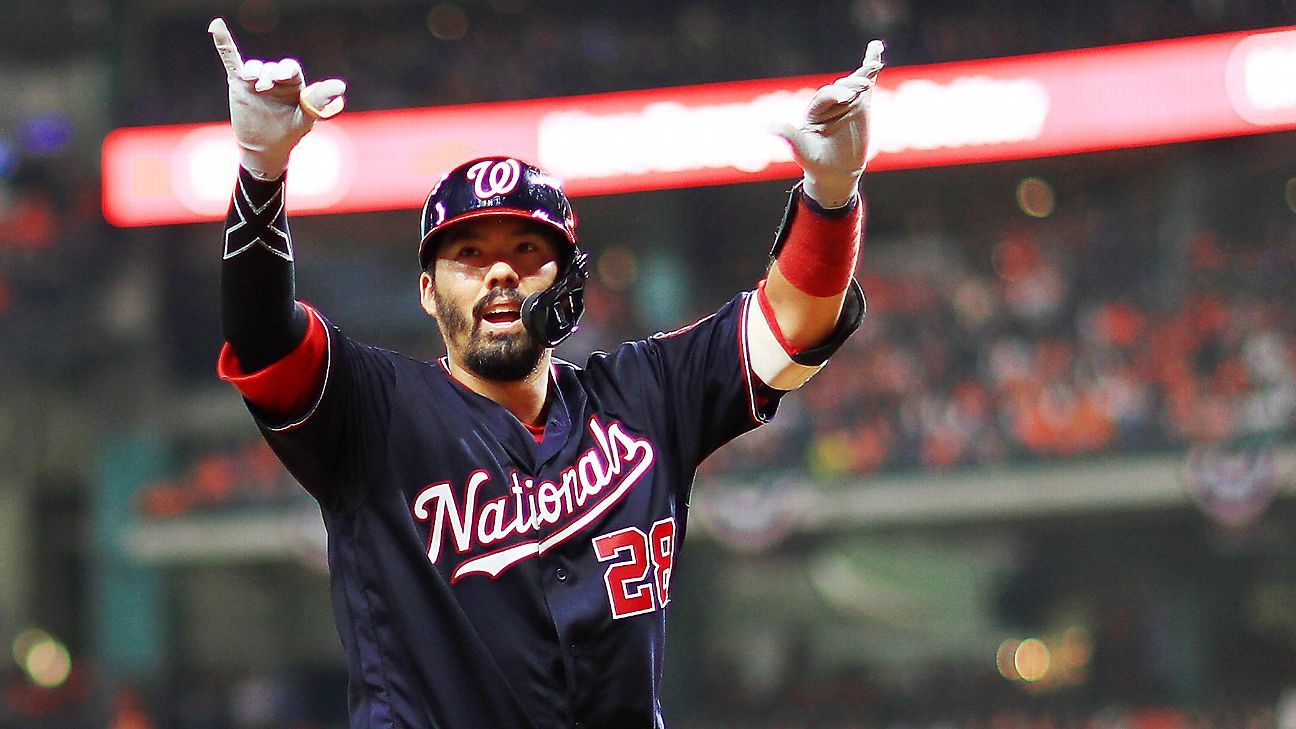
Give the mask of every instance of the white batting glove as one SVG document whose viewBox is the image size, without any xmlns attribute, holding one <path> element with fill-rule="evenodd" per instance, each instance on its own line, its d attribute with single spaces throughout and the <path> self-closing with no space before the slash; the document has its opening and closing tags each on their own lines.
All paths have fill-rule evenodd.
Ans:
<svg viewBox="0 0 1296 729">
<path fill-rule="evenodd" d="M 869 41 L 861 67 L 853 73 L 819 89 L 812 99 L 802 124 L 782 124 L 774 131 L 791 145 L 794 159 L 804 172 L 803 192 L 825 208 L 837 208 L 847 204 L 856 190 L 866 162 L 871 93 L 878 74 L 884 66 L 881 57 L 884 47 L 880 40 Z"/>
<path fill-rule="evenodd" d="M 231 123 L 240 152 L 240 164 L 260 179 L 277 179 L 286 170 L 292 149 L 312 127 L 316 119 L 326 119 L 339 113 L 345 105 L 345 81 L 330 79 L 306 86 L 302 69 L 298 60 L 289 58 L 274 62 L 255 60 L 244 62 L 223 18 L 215 18 L 208 29 L 227 72 Z"/>
</svg>

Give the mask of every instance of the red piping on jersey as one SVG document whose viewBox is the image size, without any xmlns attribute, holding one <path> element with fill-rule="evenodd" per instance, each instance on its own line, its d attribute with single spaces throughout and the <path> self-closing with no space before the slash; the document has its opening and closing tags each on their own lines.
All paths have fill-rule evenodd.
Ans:
<svg viewBox="0 0 1296 729">
<path fill-rule="evenodd" d="M 851 212 L 839 218 L 831 218 L 819 213 L 802 198 L 797 203 L 798 209 L 792 221 L 788 235 L 777 257 L 778 268 L 785 278 L 800 291 L 814 297 L 827 297 L 839 294 L 847 289 L 855 268 L 862 235 L 862 198 Z"/>
<path fill-rule="evenodd" d="M 763 279 L 758 283 L 756 295 L 759 306 L 775 338 L 789 358 L 794 358 L 801 350 L 786 338 L 779 325 L 776 316 L 765 289 L 767 280 Z"/>
<path fill-rule="evenodd" d="M 232 346 L 227 341 L 222 347 L 217 365 L 217 372 L 221 379 L 233 384 L 243 397 L 273 418 L 290 419 L 303 415 L 318 398 L 324 379 L 328 350 L 328 337 L 321 319 L 315 310 L 307 304 L 299 302 L 307 312 L 308 324 L 304 338 L 294 350 L 275 362 L 253 373 L 244 373 Z"/>
</svg>

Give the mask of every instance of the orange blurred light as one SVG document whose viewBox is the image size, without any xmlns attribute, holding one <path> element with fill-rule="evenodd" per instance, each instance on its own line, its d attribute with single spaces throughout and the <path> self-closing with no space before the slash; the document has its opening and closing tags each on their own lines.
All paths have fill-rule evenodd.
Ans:
<svg viewBox="0 0 1296 729">
<path fill-rule="evenodd" d="M 1055 196 L 1053 188 L 1048 182 L 1036 177 L 1029 177 L 1022 180 L 1017 187 L 1016 196 L 1019 207 L 1026 215 L 1036 218 L 1046 218 L 1054 212 L 1055 204 Z"/>
<path fill-rule="evenodd" d="M 996 665 L 1001 675 L 1008 680 L 1015 681 L 1021 680 L 1021 676 L 1015 665 L 1015 658 L 1020 641 L 1010 638 L 1001 642 L 996 653 Z"/>
<path fill-rule="evenodd" d="M 637 279 L 638 265 L 635 255 L 629 249 L 622 247 L 615 247 L 606 251 L 599 257 L 597 269 L 601 281 L 610 289 L 617 291 L 623 291 L 629 288 Z"/>
<path fill-rule="evenodd" d="M 67 648 L 53 639 L 49 639 L 34 646 L 28 655 L 24 667 L 33 683 L 44 688 L 57 688 L 66 682 L 71 672 L 71 657 Z"/>
<path fill-rule="evenodd" d="M 33 684 L 46 689 L 57 688 L 66 682 L 71 673 L 72 663 L 69 651 L 63 644 L 39 628 L 32 628 L 21 632 L 15 639 L 12 648 L 14 661 L 21 667 Z"/>
<path fill-rule="evenodd" d="M 1024 640 L 1017 646 L 1014 657 L 1013 665 L 1023 681 L 1030 682 L 1040 681 L 1047 675 L 1051 665 L 1051 654 L 1046 644 L 1037 638 L 1029 638 Z"/>
</svg>

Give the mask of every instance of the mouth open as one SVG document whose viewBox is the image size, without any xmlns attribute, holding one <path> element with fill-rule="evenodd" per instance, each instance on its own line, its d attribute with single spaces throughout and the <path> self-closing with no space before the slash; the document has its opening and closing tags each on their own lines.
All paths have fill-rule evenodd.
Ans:
<svg viewBox="0 0 1296 729">
<path fill-rule="evenodd" d="M 494 324 L 504 325 L 520 320 L 520 313 L 516 311 L 497 311 L 484 314 L 482 318 L 485 321 Z"/>
</svg>

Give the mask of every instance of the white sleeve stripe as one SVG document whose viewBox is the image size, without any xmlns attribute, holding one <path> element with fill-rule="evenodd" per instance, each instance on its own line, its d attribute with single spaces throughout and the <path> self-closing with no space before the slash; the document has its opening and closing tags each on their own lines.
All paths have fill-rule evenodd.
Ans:
<svg viewBox="0 0 1296 729">
<path fill-rule="evenodd" d="M 754 295 L 748 298 L 745 322 L 749 363 L 751 370 L 760 380 L 776 390 L 789 391 L 798 388 L 822 368 L 823 364 L 816 366 L 801 365 L 792 360 L 774 333 Z"/>
<path fill-rule="evenodd" d="M 739 329 L 737 335 L 739 354 L 749 414 L 753 422 L 758 426 L 762 425 L 768 421 L 762 414 L 757 406 L 755 389 L 750 361 L 746 330 L 752 296 L 749 294 L 740 311 Z"/>
</svg>

